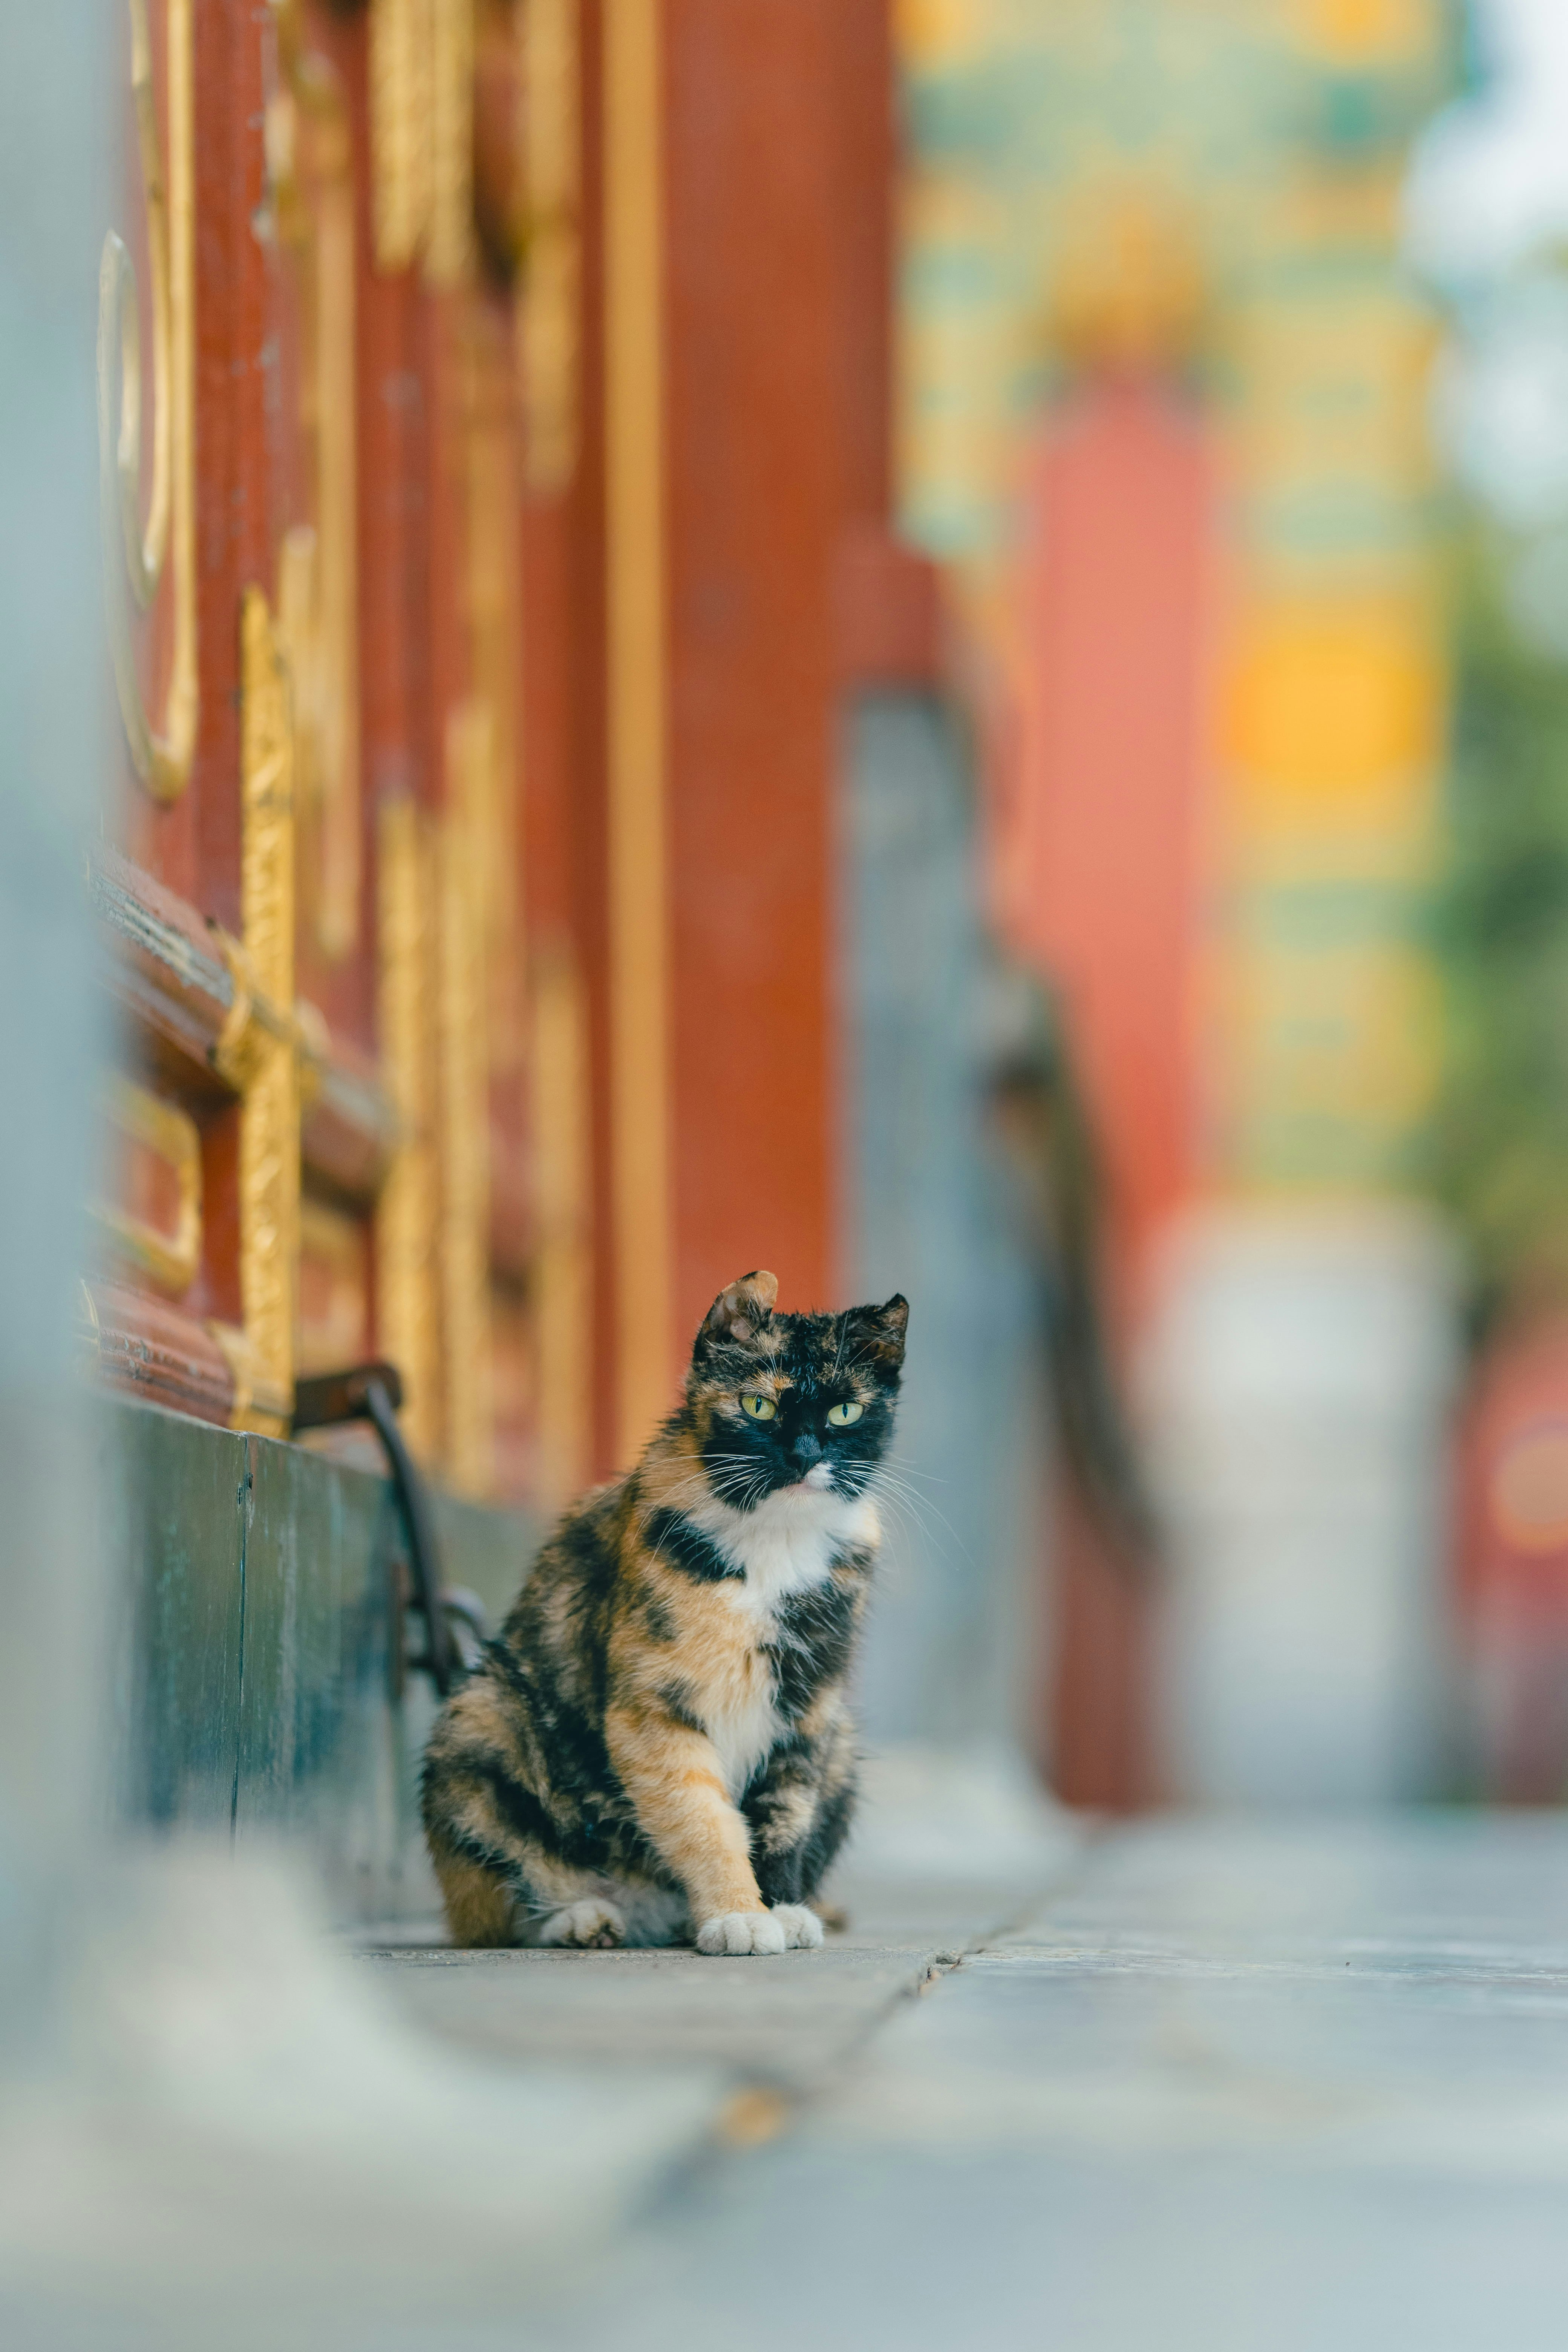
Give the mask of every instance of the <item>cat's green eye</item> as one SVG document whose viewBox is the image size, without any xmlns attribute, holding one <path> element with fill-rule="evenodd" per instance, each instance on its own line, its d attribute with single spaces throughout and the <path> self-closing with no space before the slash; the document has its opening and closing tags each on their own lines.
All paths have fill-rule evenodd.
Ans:
<svg viewBox="0 0 1568 2352">
<path fill-rule="evenodd" d="M 862 1416 L 864 1409 L 860 1402 L 850 1401 L 838 1403 L 829 1409 L 826 1417 L 828 1423 L 837 1427 L 847 1426 L 858 1421 Z"/>
<path fill-rule="evenodd" d="M 741 1402 L 743 1410 L 749 1417 L 758 1421 L 767 1421 L 775 1417 L 777 1410 L 776 1402 L 772 1399 L 754 1392 L 742 1394 Z"/>
</svg>

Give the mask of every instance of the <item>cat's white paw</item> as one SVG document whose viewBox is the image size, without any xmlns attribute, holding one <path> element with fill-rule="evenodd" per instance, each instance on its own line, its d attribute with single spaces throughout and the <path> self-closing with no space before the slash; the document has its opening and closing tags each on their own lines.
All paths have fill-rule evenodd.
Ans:
<svg viewBox="0 0 1568 2352">
<path fill-rule="evenodd" d="M 824 1940 L 824 1927 L 816 1914 L 806 1906 L 782 1904 L 773 1906 L 771 1916 L 784 1929 L 786 1946 L 792 1948 L 814 1948 L 821 1946 Z"/>
<path fill-rule="evenodd" d="M 539 1931 L 540 1945 L 601 1948 L 620 1946 L 626 1936 L 626 1921 L 620 1910 L 612 1903 L 599 1898 L 584 1898 L 553 1914 Z"/>
<path fill-rule="evenodd" d="M 759 1910 L 752 1912 L 732 1912 L 710 1918 L 700 1926 L 696 1939 L 698 1951 L 710 1955 L 778 1955 L 786 1949 L 786 1933 L 777 1913 Z"/>
</svg>

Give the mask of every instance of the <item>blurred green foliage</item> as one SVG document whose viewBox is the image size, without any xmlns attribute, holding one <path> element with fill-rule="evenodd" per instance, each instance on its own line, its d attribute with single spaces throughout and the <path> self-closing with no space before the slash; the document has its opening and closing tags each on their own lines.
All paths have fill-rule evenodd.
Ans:
<svg viewBox="0 0 1568 2352">
<path fill-rule="evenodd" d="M 1510 584 L 1519 543 L 1479 520 L 1463 534 L 1457 551 L 1456 704 L 1448 809 L 1451 856 L 1436 906 L 1436 941 L 1449 993 L 1449 1046 L 1446 1080 L 1433 1134 L 1436 1187 L 1470 1243 L 1483 1321 L 1508 1308 L 1568 1297 L 1568 662 L 1531 641 L 1510 609 Z"/>
</svg>

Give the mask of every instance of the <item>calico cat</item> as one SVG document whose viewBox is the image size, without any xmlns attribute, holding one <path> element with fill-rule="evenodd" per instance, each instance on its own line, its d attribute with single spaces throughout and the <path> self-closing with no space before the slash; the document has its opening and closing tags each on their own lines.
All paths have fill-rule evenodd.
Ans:
<svg viewBox="0 0 1568 2352">
<path fill-rule="evenodd" d="M 823 1940 L 811 1901 L 848 1827 L 856 1790 L 855 1738 L 846 1685 L 880 1537 L 873 1485 L 890 1436 L 909 1315 L 903 1297 L 837 1314 L 775 1314 L 776 1277 L 756 1271 L 728 1286 L 698 1332 L 682 1400 L 626 1477 L 592 1492 L 568 1512 L 543 1549 L 504 1625 L 438 1717 L 426 1750 L 422 1790 L 426 1829 L 457 1945 L 605 1946 L 693 1940 L 702 1953 L 775 1953 Z"/>
</svg>

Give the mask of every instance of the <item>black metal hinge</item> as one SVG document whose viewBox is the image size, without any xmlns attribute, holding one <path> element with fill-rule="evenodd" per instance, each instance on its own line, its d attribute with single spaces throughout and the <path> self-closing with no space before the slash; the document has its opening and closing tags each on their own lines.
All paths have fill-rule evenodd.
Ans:
<svg viewBox="0 0 1568 2352">
<path fill-rule="evenodd" d="M 406 1535 L 414 1588 L 412 1601 L 426 1622 L 426 1648 L 407 1664 L 429 1675 L 442 1698 L 475 1661 L 486 1633 L 483 1608 L 474 1595 L 444 1586 L 428 1489 L 404 1440 L 395 1414 L 403 1401 L 402 1379 L 394 1364 L 377 1360 L 297 1382 L 292 1429 L 295 1435 L 310 1429 L 368 1423 L 374 1428 L 384 1452 Z"/>
</svg>

